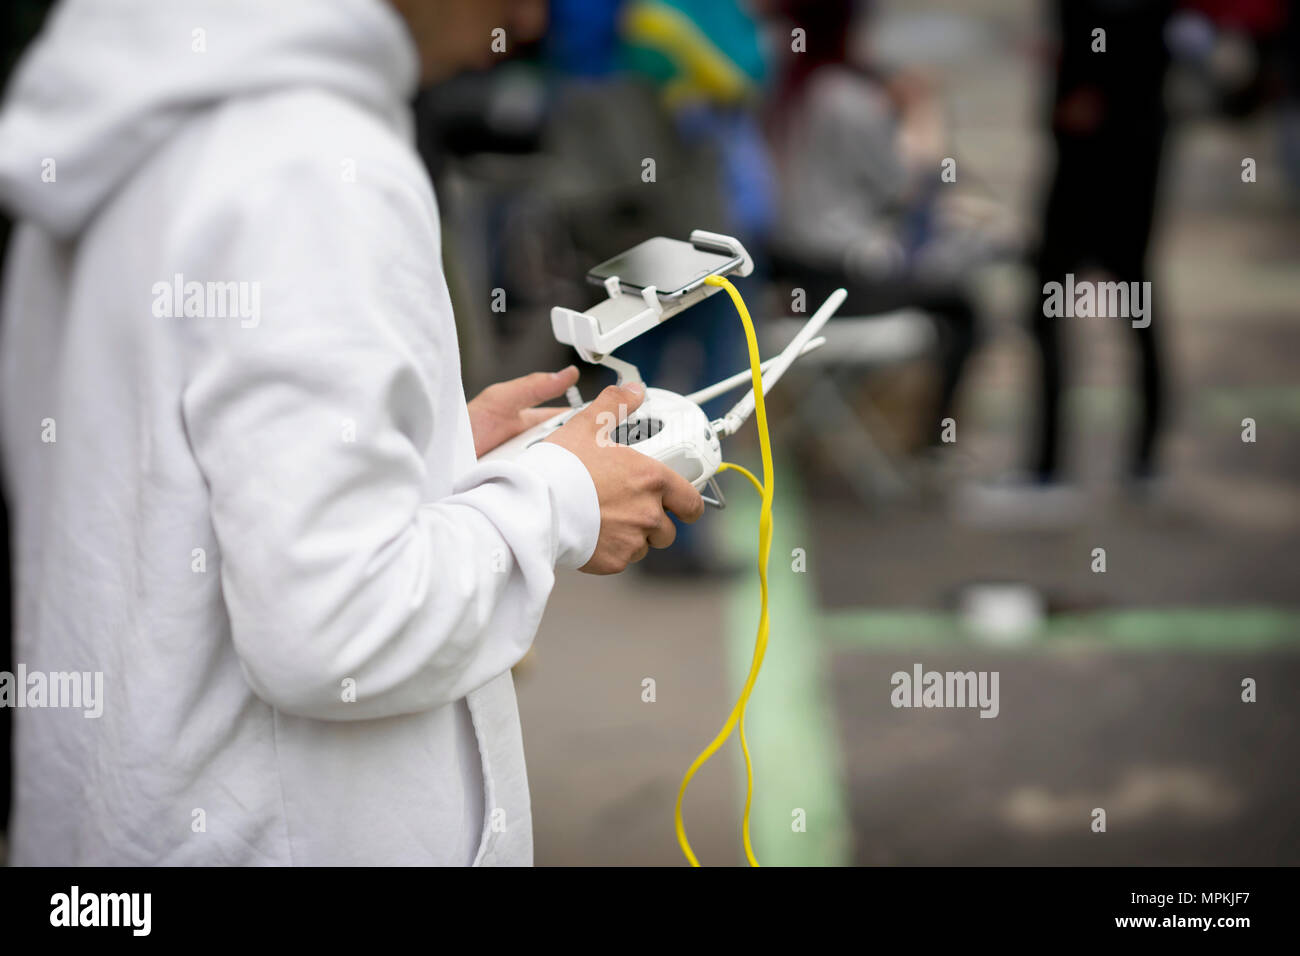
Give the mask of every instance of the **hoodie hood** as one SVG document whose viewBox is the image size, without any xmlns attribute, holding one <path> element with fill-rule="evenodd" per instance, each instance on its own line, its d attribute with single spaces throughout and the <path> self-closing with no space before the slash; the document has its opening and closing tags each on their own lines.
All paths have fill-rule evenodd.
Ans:
<svg viewBox="0 0 1300 956">
<path fill-rule="evenodd" d="M 418 56 L 406 25 L 384 0 L 62 0 L 15 71 L 0 116 L 0 203 L 19 218 L 31 220 L 59 237 L 73 237 L 119 185 L 180 127 L 196 114 L 227 100 L 292 87 L 327 88 L 390 116 L 403 108 L 418 84 Z"/>
</svg>

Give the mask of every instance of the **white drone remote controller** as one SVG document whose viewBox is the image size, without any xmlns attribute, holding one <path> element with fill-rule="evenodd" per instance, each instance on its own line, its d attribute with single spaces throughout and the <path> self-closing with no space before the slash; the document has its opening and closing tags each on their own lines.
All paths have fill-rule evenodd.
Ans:
<svg viewBox="0 0 1300 956">
<path fill-rule="evenodd" d="M 754 411 L 756 398 L 752 389 L 722 417 L 711 422 L 700 406 L 709 400 L 752 381 L 752 371 L 744 370 L 704 389 L 684 396 L 664 389 L 648 387 L 643 402 L 624 422 L 610 422 L 609 439 L 664 463 L 703 493 L 707 485 L 713 496 L 705 496 L 705 502 L 721 509 L 726 503 L 714 478 L 722 462 L 720 439 L 735 433 Z M 557 306 L 552 313 L 553 328 L 559 341 L 573 345 L 584 359 L 609 366 L 618 372 L 620 385 L 641 380 L 635 367 L 610 356 L 609 350 L 717 291 L 719 287 L 699 284 L 674 302 L 659 303 L 653 286 L 630 293 L 622 289 L 616 277 L 605 282 L 610 298 L 583 314 Z M 826 340 L 815 336 L 843 302 L 846 292 L 839 288 L 823 303 L 780 354 L 761 365 L 762 392 L 765 396 L 796 358 L 821 346 Z M 516 436 L 482 457 L 484 461 L 516 458 L 532 445 L 547 438 L 587 405 L 581 403 Z M 697 247 L 738 251 L 743 261 L 728 271 L 745 276 L 753 267 L 738 240 L 696 230 L 690 239 Z M 611 315 L 615 318 L 614 328 L 608 328 Z"/>
</svg>

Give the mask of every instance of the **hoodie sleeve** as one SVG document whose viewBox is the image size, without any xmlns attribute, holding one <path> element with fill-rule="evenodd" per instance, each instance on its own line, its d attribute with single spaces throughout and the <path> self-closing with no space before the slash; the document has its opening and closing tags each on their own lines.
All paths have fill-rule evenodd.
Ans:
<svg viewBox="0 0 1300 956">
<path fill-rule="evenodd" d="M 183 319 L 187 368 L 181 410 L 196 461 L 208 486 L 232 638 L 249 683 L 260 697 L 286 712 L 322 719 L 376 718 L 431 709 L 457 700 L 511 667 L 529 648 L 554 581 L 554 567 L 579 568 L 595 550 L 600 512 L 592 479 L 576 457 L 555 445 L 537 446 L 513 463 L 478 464 L 452 482 L 456 446 L 468 428 L 450 305 L 441 271 L 436 213 L 426 184 L 373 163 L 349 183 L 325 163 L 264 174 L 238 201 L 201 202 L 173 236 L 177 271 L 189 279 L 252 283 L 241 318 Z M 431 501 L 428 488 L 452 490 Z"/>
</svg>

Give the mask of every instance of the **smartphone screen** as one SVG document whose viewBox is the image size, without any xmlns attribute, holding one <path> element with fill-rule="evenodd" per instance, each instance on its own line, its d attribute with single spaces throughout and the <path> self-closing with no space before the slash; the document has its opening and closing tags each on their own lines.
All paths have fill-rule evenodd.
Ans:
<svg viewBox="0 0 1300 956">
<path fill-rule="evenodd" d="M 689 242 L 663 237 L 653 237 L 597 266 L 586 275 L 589 281 L 598 284 L 611 276 L 618 276 L 621 286 L 639 290 L 653 285 L 661 298 L 672 298 L 697 287 L 705 277 L 727 271 L 743 261 L 739 256 L 697 249 Z"/>
</svg>

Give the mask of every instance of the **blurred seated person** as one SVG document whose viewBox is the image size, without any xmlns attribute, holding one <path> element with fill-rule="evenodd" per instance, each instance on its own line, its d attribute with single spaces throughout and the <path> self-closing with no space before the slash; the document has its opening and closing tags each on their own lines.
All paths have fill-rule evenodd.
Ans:
<svg viewBox="0 0 1300 956">
<path fill-rule="evenodd" d="M 952 413 L 955 391 L 976 339 L 976 314 L 968 286 L 973 268 L 1010 243 L 990 226 L 988 213 L 974 197 L 957 197 L 956 186 L 941 179 L 947 144 L 940 107 L 931 82 L 920 73 L 902 71 L 886 76 L 849 55 L 862 16 L 852 0 L 788 0 L 779 5 L 792 26 L 804 27 L 807 51 L 792 56 L 772 117 L 772 136 L 781 192 L 779 223 L 770 251 L 773 274 L 782 284 L 806 289 L 808 302 L 817 303 L 837 287 L 844 286 L 849 295 L 838 317 L 861 317 L 912 307 L 925 311 L 936 322 L 942 371 L 938 400 L 926 432 L 937 443 L 943 419 Z"/>
</svg>

